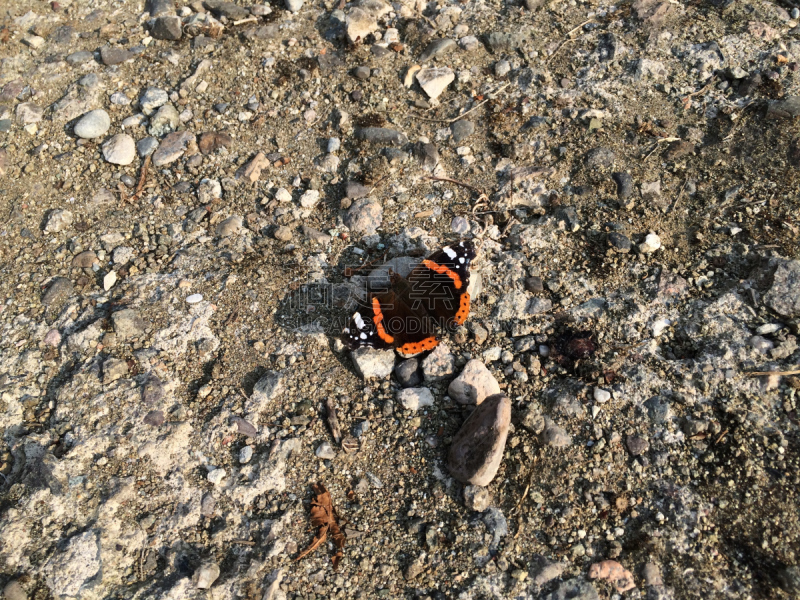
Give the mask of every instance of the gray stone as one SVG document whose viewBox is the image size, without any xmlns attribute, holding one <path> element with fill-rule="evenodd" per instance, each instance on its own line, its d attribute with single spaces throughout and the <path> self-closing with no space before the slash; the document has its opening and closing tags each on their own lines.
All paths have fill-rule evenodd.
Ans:
<svg viewBox="0 0 800 600">
<path fill-rule="evenodd" d="M 136 155 L 136 145 L 132 137 L 128 134 L 120 133 L 110 138 L 103 144 L 102 149 L 103 155 L 106 161 L 112 164 L 121 165 L 128 165 L 132 163 Z"/>
<path fill-rule="evenodd" d="M 243 218 L 239 215 L 234 215 L 217 224 L 216 233 L 218 237 L 227 237 L 235 235 L 240 231 L 243 225 Z"/>
<path fill-rule="evenodd" d="M 245 405 L 245 412 L 250 413 L 259 412 L 265 409 L 271 402 L 282 394 L 285 388 L 285 377 L 281 372 L 271 371 L 267 371 L 267 373 L 261 377 L 255 385 L 252 393 Z"/>
<path fill-rule="evenodd" d="M 619 198 L 626 199 L 632 195 L 633 191 L 633 180 L 630 174 L 625 172 L 614 172 L 612 177 L 617 185 L 617 193 Z"/>
<path fill-rule="evenodd" d="M 777 313 L 785 317 L 793 318 L 800 316 L 800 261 L 796 260 L 782 261 L 774 273 L 772 284 L 764 299 L 766 304 Z"/>
<path fill-rule="evenodd" d="M 609 148 L 603 147 L 599 147 L 589 151 L 586 156 L 585 165 L 591 169 L 596 169 L 609 168 L 613 166 L 616 160 L 616 154 Z"/>
<path fill-rule="evenodd" d="M 336 452 L 328 442 L 324 442 L 319 445 L 315 451 L 315 455 L 319 458 L 325 460 L 333 460 L 336 456 Z"/>
<path fill-rule="evenodd" d="M 204 494 L 201 500 L 200 512 L 203 516 L 212 517 L 214 513 L 216 505 L 216 501 L 212 493 L 208 492 L 209 493 Z"/>
<path fill-rule="evenodd" d="M 397 401 L 401 403 L 405 410 L 416 411 L 422 407 L 434 405 L 434 397 L 431 391 L 427 388 L 422 387 L 420 388 L 407 388 L 399 390 L 396 395 Z"/>
<path fill-rule="evenodd" d="M 471 359 L 467 363 L 459 376 L 450 383 L 447 394 L 461 404 L 481 404 L 485 398 L 501 393 L 499 385 L 495 378 L 482 362 L 476 359 Z"/>
<path fill-rule="evenodd" d="M 3 597 L 7 600 L 27 600 L 28 597 L 23 588 L 21 584 L 17 581 L 11 581 L 4 587 L 3 592 L 4 596 Z"/>
<path fill-rule="evenodd" d="M 116 47 L 103 46 L 100 50 L 101 60 L 105 66 L 110 66 L 117 65 L 133 58 L 133 54 L 129 51 L 125 49 Z"/>
<path fill-rule="evenodd" d="M 41 121 L 43 117 L 44 109 L 36 104 L 29 102 L 28 102 L 17 105 L 15 114 L 18 121 L 25 125 L 30 124 L 37 123 Z"/>
<path fill-rule="evenodd" d="M 150 15 L 152 17 L 158 17 L 166 15 L 175 15 L 175 6 L 173 0 L 148 0 L 146 6 L 146 10 Z"/>
<path fill-rule="evenodd" d="M 166 104 L 169 100 L 168 93 L 164 90 L 159 88 L 151 87 L 146 89 L 140 98 L 139 103 L 142 113 L 148 116 L 152 115 L 158 108 Z"/>
<path fill-rule="evenodd" d="M 526 29 L 518 30 L 513 33 L 501 32 L 491 32 L 485 38 L 486 45 L 492 53 L 509 52 L 514 51 L 518 49 L 523 48 L 528 45 L 532 35 L 531 31 Z"/>
<path fill-rule="evenodd" d="M 353 76 L 357 79 L 361 80 L 365 80 L 369 78 L 371 71 L 368 66 L 359 66 L 352 70 Z"/>
<path fill-rule="evenodd" d="M 96 532 L 90 530 L 72 537 L 63 551 L 57 551 L 44 566 L 42 570 L 46 583 L 53 595 L 60 597 L 81 597 L 81 590 L 86 583 L 97 575 L 101 568 L 101 551 Z"/>
<path fill-rule="evenodd" d="M 107 112 L 102 109 L 97 109 L 89 112 L 82 116 L 78 122 L 74 125 L 74 132 L 78 137 L 86 139 L 91 139 L 99 137 L 105 134 L 109 129 L 111 125 L 111 121 Z"/>
<path fill-rule="evenodd" d="M 350 353 L 356 370 L 363 379 L 384 379 L 390 376 L 394 367 L 395 357 L 395 353 L 393 349 L 379 350 L 365 347 L 354 350 Z"/>
<path fill-rule="evenodd" d="M 581 577 L 578 577 L 561 582 L 554 592 L 544 597 L 544 600 L 601 600 L 594 586 Z"/>
<path fill-rule="evenodd" d="M 69 54 L 65 59 L 68 64 L 72 66 L 77 66 L 85 63 L 90 61 L 94 59 L 94 54 L 90 51 L 79 51 Z"/>
<path fill-rule="evenodd" d="M 161 142 L 158 148 L 154 153 L 152 157 L 152 162 L 154 166 L 159 167 L 167 165 L 179 159 L 187 150 L 189 146 L 195 144 L 195 136 L 187 131 L 169 133 Z"/>
<path fill-rule="evenodd" d="M 165 392 L 164 383 L 156 376 L 151 374 L 151 376 L 147 379 L 142 388 L 142 400 L 145 405 L 151 405 L 160 401 L 164 396 Z"/>
<path fill-rule="evenodd" d="M 425 67 L 416 73 L 415 77 L 420 86 L 431 99 L 437 99 L 444 91 L 455 79 L 455 73 L 449 67 Z"/>
<path fill-rule="evenodd" d="M 41 301 L 43 305 L 48 307 L 52 306 L 56 307 L 62 304 L 72 295 L 74 288 L 72 281 L 63 277 L 55 277 L 52 281 L 45 292 L 42 296 Z"/>
<path fill-rule="evenodd" d="M 443 342 L 436 346 L 433 350 L 422 362 L 422 368 L 424 381 L 429 383 L 443 380 L 449 378 L 455 371 L 455 356 L 451 353 L 449 347 Z"/>
<path fill-rule="evenodd" d="M 423 380 L 419 371 L 419 361 L 415 358 L 410 358 L 400 362 L 395 369 L 395 376 L 402 387 L 417 387 Z"/>
<path fill-rule="evenodd" d="M 628 449 L 632 456 L 639 456 L 645 453 L 649 448 L 649 442 L 641 436 L 632 435 L 627 438 L 626 444 Z"/>
<path fill-rule="evenodd" d="M 160 107 L 150 121 L 148 131 L 151 136 L 157 137 L 161 137 L 176 130 L 180 123 L 180 115 L 175 107 L 170 102 Z"/>
<path fill-rule="evenodd" d="M 781 100 L 776 100 L 769 103 L 766 116 L 769 119 L 792 119 L 800 116 L 800 96 L 790 96 Z"/>
<path fill-rule="evenodd" d="M 500 466 L 510 425 L 511 403 L 505 395 L 498 394 L 488 398 L 475 409 L 466 420 L 454 437 L 448 454 L 447 465 L 452 476 L 463 483 L 485 486 L 489 484 L 496 474 Z"/>
<path fill-rule="evenodd" d="M 206 562 L 199 567 L 194 573 L 192 579 L 198 589 L 209 589 L 218 578 L 220 574 L 220 568 L 215 562 Z"/>
<path fill-rule="evenodd" d="M 103 383 L 107 384 L 122 378 L 128 374 L 129 368 L 126 361 L 115 358 L 108 358 L 103 364 Z"/>
<path fill-rule="evenodd" d="M 393 129 L 373 127 L 366 127 L 364 128 L 357 128 L 354 133 L 356 139 L 377 144 L 387 144 L 396 146 L 405 145 L 408 141 L 407 136 L 403 133 Z"/>
<path fill-rule="evenodd" d="M 111 318 L 114 330 L 120 340 L 127 340 L 140 337 L 145 333 L 148 324 L 142 319 L 135 309 L 129 308 L 114 312 Z"/>
<path fill-rule="evenodd" d="M 55 233 L 66 230 L 72 225 L 73 219 L 73 214 L 71 211 L 64 209 L 54 209 L 48 216 L 44 229 L 44 233 Z"/>
<path fill-rule="evenodd" d="M 305 0 L 285 0 L 286 7 L 290 12 L 295 13 L 299 12 L 301 10 Z"/>
<path fill-rule="evenodd" d="M 136 148 L 138 155 L 142 158 L 146 157 L 153 154 L 159 146 L 159 143 L 157 139 L 153 137 L 146 137 L 136 142 Z"/>
<path fill-rule="evenodd" d="M 609 232 L 607 239 L 610 247 L 615 251 L 619 253 L 629 253 L 632 247 L 631 240 L 626 236 L 617 232 Z"/>
<path fill-rule="evenodd" d="M 455 41 L 449 38 L 440 38 L 429 43 L 424 52 L 420 55 L 419 60 L 421 63 L 429 60 L 434 57 L 441 56 L 452 51 L 457 45 Z"/>
<path fill-rule="evenodd" d="M 572 443 L 572 439 L 565 429 L 555 424 L 553 421 L 544 416 L 543 420 L 544 424 L 544 428 L 541 434 L 541 438 L 543 443 L 555 448 L 564 448 L 570 446 Z"/>
<path fill-rule="evenodd" d="M 370 12 L 360 7 L 353 7 L 346 16 L 345 25 L 347 38 L 351 44 L 363 43 L 367 36 L 378 29 L 377 17 Z"/>
<path fill-rule="evenodd" d="M 500 509 L 496 507 L 489 507 L 483 515 L 483 520 L 488 532 L 492 537 L 489 547 L 490 554 L 495 554 L 503 537 L 507 536 L 509 532 L 507 521 Z"/>
<path fill-rule="evenodd" d="M 362 198 L 355 201 L 350 207 L 345 215 L 344 220 L 345 225 L 355 234 L 368 235 L 372 235 L 377 232 L 377 228 L 381 226 L 383 221 L 383 209 L 380 203 L 374 198 Z"/>
<path fill-rule="evenodd" d="M 182 22 L 180 17 L 167 15 L 156 18 L 151 28 L 151 34 L 154 39 L 176 41 L 181 39 L 182 35 Z"/>
<path fill-rule="evenodd" d="M 474 123 L 468 120 L 458 120 L 451 124 L 450 128 L 451 128 L 453 142 L 457 145 L 459 145 L 475 132 L 475 127 Z"/>
</svg>

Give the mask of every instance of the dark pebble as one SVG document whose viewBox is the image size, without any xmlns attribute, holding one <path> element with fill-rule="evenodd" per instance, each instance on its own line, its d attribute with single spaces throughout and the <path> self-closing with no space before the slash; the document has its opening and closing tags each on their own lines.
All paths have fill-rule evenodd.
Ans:
<svg viewBox="0 0 800 600">
<path fill-rule="evenodd" d="M 100 50 L 101 60 L 105 66 L 111 66 L 120 64 L 132 58 L 133 54 L 126 49 L 106 46 L 103 46 Z"/>
<path fill-rule="evenodd" d="M 401 164 L 406 162 L 410 157 L 409 153 L 399 149 L 395 148 L 384 148 L 381 150 L 381 154 L 386 157 L 390 164 Z"/>
<path fill-rule="evenodd" d="M 376 44 L 371 46 L 371 53 L 375 56 L 379 58 L 389 55 L 391 51 L 387 48 Z"/>
<path fill-rule="evenodd" d="M 461 144 L 465 140 L 474 133 L 475 129 L 474 123 L 468 120 L 460 120 L 451 124 L 451 129 L 453 141 L 457 144 Z"/>
<path fill-rule="evenodd" d="M 147 413 L 143 420 L 145 424 L 158 427 L 164 423 L 165 417 L 163 411 L 159 410 L 155 410 Z"/>
<path fill-rule="evenodd" d="M 616 159 L 616 155 L 610 148 L 604 147 L 599 147 L 589 151 L 586 156 L 586 166 L 590 168 L 610 168 L 614 163 Z"/>
<path fill-rule="evenodd" d="M 400 146 L 406 144 L 408 140 L 407 136 L 403 133 L 399 131 L 385 128 L 369 127 L 355 129 L 355 135 L 356 139 L 372 143 L 389 144 L 389 145 Z"/>
<path fill-rule="evenodd" d="M 361 80 L 365 80 L 369 78 L 371 72 L 369 67 L 365 66 L 359 66 L 352 70 L 353 76 L 357 79 Z"/>
<path fill-rule="evenodd" d="M 423 381 L 419 369 L 419 362 L 416 358 L 412 358 L 403 361 L 398 364 L 395 369 L 395 376 L 402 387 L 413 387 L 417 386 Z"/>
<path fill-rule="evenodd" d="M 146 6 L 146 10 L 150 15 L 152 17 L 158 17 L 166 15 L 175 15 L 175 6 L 173 0 L 149 0 Z"/>
<path fill-rule="evenodd" d="M 66 57 L 66 62 L 72 66 L 83 64 L 90 61 L 94 59 L 93 53 L 89 51 L 78 51 L 70 54 Z"/>
<path fill-rule="evenodd" d="M 173 41 L 180 40 L 182 35 L 182 22 L 179 16 L 159 16 L 154 22 L 151 31 L 152 38 L 163 40 L 169 40 Z"/>
<path fill-rule="evenodd" d="M 227 109 L 230 105 L 230 104 L 226 102 L 221 102 L 223 103 L 218 103 L 213 106 L 214 110 L 220 114 L 223 114 Z"/>
<path fill-rule="evenodd" d="M 221 147 L 227 148 L 231 146 L 233 141 L 232 137 L 230 134 L 222 132 L 206 132 L 201 134 L 198 142 L 198 146 L 201 152 L 207 155 L 212 153 Z"/>
<path fill-rule="evenodd" d="M 244 419 L 240 417 L 234 417 L 232 421 L 236 424 L 238 433 L 239 433 L 248 437 L 255 437 L 258 433 L 256 428 L 251 423 Z"/>
<path fill-rule="evenodd" d="M 414 156 L 422 163 L 423 167 L 429 170 L 433 170 L 439 162 L 439 155 L 438 150 L 434 144 L 430 143 L 417 143 L 414 148 Z"/>
<path fill-rule="evenodd" d="M 146 404 L 153 404 L 161 400 L 165 393 L 163 382 L 157 376 L 150 376 L 143 386 L 142 391 L 142 401 Z"/>
<path fill-rule="evenodd" d="M 356 102 L 360 101 L 363 97 L 363 92 L 360 90 L 354 90 L 350 93 L 350 97 L 352 101 Z"/>
<path fill-rule="evenodd" d="M 639 456 L 646 452 L 649 448 L 649 443 L 645 438 L 638 436 L 632 435 L 627 438 L 627 445 L 628 449 L 632 456 Z"/>
<path fill-rule="evenodd" d="M 628 237 L 620 233 L 614 232 L 610 232 L 608 235 L 608 243 L 617 253 L 628 253 L 631 249 L 631 242 Z"/>
<path fill-rule="evenodd" d="M 536 276 L 532 276 L 526 278 L 524 282 L 525 289 L 530 292 L 534 293 L 538 293 L 543 292 L 543 283 L 541 277 Z"/>
<path fill-rule="evenodd" d="M 346 198 L 355 199 L 366 197 L 370 192 L 371 188 L 357 182 L 351 181 L 346 182 L 345 195 Z"/>
<path fill-rule="evenodd" d="M 630 174 L 623 172 L 616 172 L 611 175 L 617 186 L 617 193 L 620 199 L 627 199 L 633 194 L 633 180 Z"/>
<path fill-rule="evenodd" d="M 425 50 L 419 58 L 419 62 L 424 62 L 429 60 L 434 57 L 443 55 L 453 50 L 457 45 L 455 41 L 449 38 L 440 38 L 429 43 Z"/>
<path fill-rule="evenodd" d="M 72 281 L 63 277 L 57 277 L 52 282 L 42 297 L 42 304 L 48 306 L 60 304 L 73 294 L 74 287 Z"/>
</svg>

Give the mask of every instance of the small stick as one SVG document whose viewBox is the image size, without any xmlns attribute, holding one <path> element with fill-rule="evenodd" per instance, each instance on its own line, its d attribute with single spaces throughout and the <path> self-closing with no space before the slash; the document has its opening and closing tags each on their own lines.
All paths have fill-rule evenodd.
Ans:
<svg viewBox="0 0 800 600">
<path fill-rule="evenodd" d="M 664 143 L 679 141 L 681 140 L 681 138 L 675 137 L 668 137 L 664 138 L 659 138 L 656 142 L 651 151 L 645 156 L 643 160 L 647 160 L 658 148 L 659 144 Z"/>
<path fill-rule="evenodd" d="M 232 542 L 230 543 L 234 544 L 250 546 L 255 546 L 255 542 L 253 541 L 247 540 L 235 539 L 230 541 Z"/>
<path fill-rule="evenodd" d="M 426 179 L 437 181 L 454 183 L 455 184 L 466 188 L 476 192 L 482 195 L 486 194 L 480 189 L 476 187 L 466 183 L 450 178 L 445 177 L 425 176 Z"/>
<path fill-rule="evenodd" d="M 258 21 L 257 17 L 253 16 L 239 20 L 233 22 L 233 25 L 236 26 L 247 23 L 255 22 L 259 22 Z"/>
<path fill-rule="evenodd" d="M 714 444 L 715 445 L 719 444 L 727 434 L 729 431 L 730 430 L 726 428 L 720 435 L 717 439 Z"/>
<path fill-rule="evenodd" d="M 566 34 L 565 38 L 553 52 L 548 58 L 545 62 L 545 65 L 549 63 L 561 48 L 568 42 L 573 40 L 571 37 L 572 34 L 580 29 L 587 24 L 594 22 L 594 19 L 588 19 L 571 30 Z"/>
<path fill-rule="evenodd" d="M 794 369 L 796 370 L 780 371 L 762 371 L 750 372 L 746 374 L 751 377 L 758 376 L 781 375 L 781 376 L 790 375 L 796 375 L 800 374 L 800 369 Z"/>
<path fill-rule="evenodd" d="M 335 400 L 331 395 L 325 399 L 325 404 L 327 412 L 327 418 L 334 440 L 337 444 L 341 444 L 342 435 L 336 411 Z"/>
<path fill-rule="evenodd" d="M 133 202 L 138 199 L 143 189 L 151 159 L 151 155 L 147 155 L 141 169 L 140 174 L 139 180 L 134 194 L 129 197 L 127 201 Z"/>
</svg>

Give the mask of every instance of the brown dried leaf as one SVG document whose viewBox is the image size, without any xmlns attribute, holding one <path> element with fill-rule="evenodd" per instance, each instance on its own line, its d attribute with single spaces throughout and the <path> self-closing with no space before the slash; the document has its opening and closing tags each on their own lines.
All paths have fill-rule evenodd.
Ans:
<svg viewBox="0 0 800 600">
<path fill-rule="evenodd" d="M 326 541 L 329 533 L 337 551 L 332 558 L 333 565 L 336 569 L 343 555 L 343 549 L 346 537 L 339 527 L 337 513 L 333 507 L 330 494 L 322 483 L 312 485 L 316 496 L 311 505 L 311 525 L 320 528 L 309 546 L 294 559 L 299 560 L 310 554 Z"/>
</svg>

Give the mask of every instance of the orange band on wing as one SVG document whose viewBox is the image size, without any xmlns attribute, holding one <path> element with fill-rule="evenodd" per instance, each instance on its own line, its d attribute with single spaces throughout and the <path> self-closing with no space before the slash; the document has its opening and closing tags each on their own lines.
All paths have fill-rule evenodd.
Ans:
<svg viewBox="0 0 800 600">
<path fill-rule="evenodd" d="M 460 299 L 460 305 L 459 309 L 456 314 L 454 319 L 456 324 L 460 325 L 464 323 L 469 315 L 470 305 L 470 296 L 468 293 L 464 293 Z"/>
<path fill-rule="evenodd" d="M 452 279 L 456 289 L 461 289 L 462 285 L 462 281 L 459 275 L 454 271 L 443 265 L 440 265 L 430 260 L 427 259 L 421 262 L 423 265 L 437 273 L 446 275 Z"/>
<path fill-rule="evenodd" d="M 398 352 L 409 355 L 418 353 L 429 350 L 437 346 L 440 342 L 434 337 L 429 337 L 417 342 L 409 342 L 397 348 Z"/>
<path fill-rule="evenodd" d="M 374 323 L 378 336 L 385 342 L 390 344 L 394 342 L 394 337 L 388 334 L 382 324 L 384 317 L 380 307 L 380 303 L 376 296 L 372 300 L 372 305 L 374 313 Z"/>
</svg>

